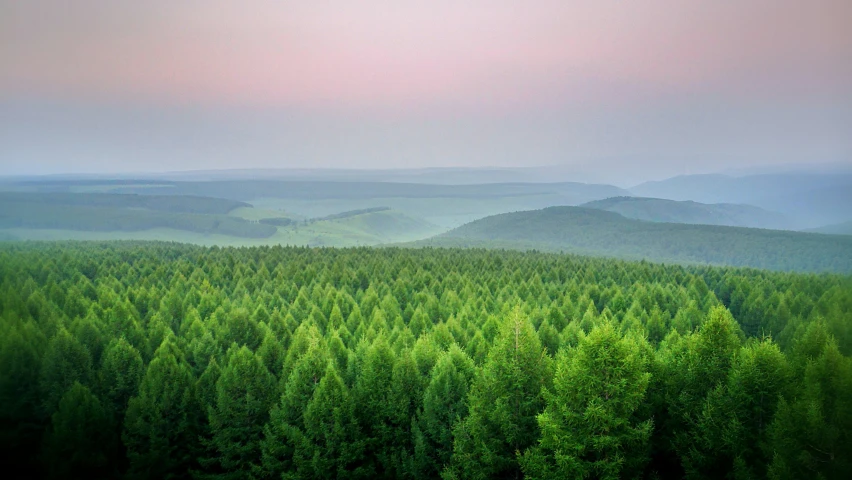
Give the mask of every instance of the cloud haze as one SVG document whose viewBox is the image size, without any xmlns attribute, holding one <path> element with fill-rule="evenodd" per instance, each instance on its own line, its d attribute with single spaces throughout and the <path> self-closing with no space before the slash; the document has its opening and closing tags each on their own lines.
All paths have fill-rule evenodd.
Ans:
<svg viewBox="0 0 852 480">
<path fill-rule="evenodd" d="M 477 165 L 592 164 L 606 157 L 609 167 L 663 174 L 785 162 L 852 161 L 852 31 L 848 27 L 852 4 L 847 0 L 747 0 L 731 2 L 656 0 L 545 1 L 346 1 L 200 0 L 131 2 L 108 0 L 0 0 L 0 142 L 0 173 L 28 173 L 109 169 L 115 171 L 243 167 L 341 166 L 358 167 Z"/>
</svg>

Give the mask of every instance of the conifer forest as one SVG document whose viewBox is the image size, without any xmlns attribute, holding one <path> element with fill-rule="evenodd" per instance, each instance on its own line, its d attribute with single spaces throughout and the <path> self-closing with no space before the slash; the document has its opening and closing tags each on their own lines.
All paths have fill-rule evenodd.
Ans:
<svg viewBox="0 0 852 480">
<path fill-rule="evenodd" d="M 852 279 L 843 276 L 783 273 L 734 268 L 665 265 L 529 252 L 446 249 L 319 249 L 288 247 L 210 248 L 166 243 L 10 243 L 0 248 L 0 435 L 7 478 L 277 478 L 294 479 L 359 478 L 529 479 L 572 478 L 844 479 L 852 476 Z"/>
</svg>

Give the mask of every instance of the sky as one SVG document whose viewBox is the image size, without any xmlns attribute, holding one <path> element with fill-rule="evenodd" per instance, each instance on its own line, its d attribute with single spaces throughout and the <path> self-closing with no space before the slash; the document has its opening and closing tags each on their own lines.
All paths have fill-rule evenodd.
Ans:
<svg viewBox="0 0 852 480">
<path fill-rule="evenodd" d="M 393 168 L 563 165 L 605 176 L 640 179 L 783 164 L 852 163 L 852 3 L 848 0 L 592 0 L 426 0 L 241 0 L 0 0 L 0 174 L 107 173 L 237 168 Z"/>
</svg>

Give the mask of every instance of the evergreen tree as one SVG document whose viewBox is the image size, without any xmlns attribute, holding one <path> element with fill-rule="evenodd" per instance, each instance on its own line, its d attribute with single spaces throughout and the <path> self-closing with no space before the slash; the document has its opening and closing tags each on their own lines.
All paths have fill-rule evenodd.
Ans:
<svg viewBox="0 0 852 480">
<path fill-rule="evenodd" d="M 687 475 L 694 478 L 727 478 L 732 471 L 739 478 L 764 478 L 768 459 L 767 430 L 774 415 L 780 395 L 786 390 L 788 379 L 788 369 L 785 359 L 776 345 L 768 341 L 747 345 L 738 353 L 731 368 L 726 384 L 717 386 L 708 395 L 694 429 L 694 448 L 685 454 Z"/>
<path fill-rule="evenodd" d="M 845 478 L 850 476 L 850 375 L 852 284 L 846 277 L 692 265 L 688 267 L 528 252 L 426 249 L 201 248 L 185 244 L 96 243 L 0 244 L 0 454 L 8 476 L 73 475 L 144 478 L 239 476 L 273 478 L 383 477 L 394 478 L 521 478 L 520 461 L 529 476 L 553 476 L 575 467 L 589 478 L 618 475 L 628 478 Z M 645 442 L 634 441 L 650 418 L 655 429 Z M 557 383 L 548 388 L 554 353 L 558 359 Z M 638 405 L 635 399 L 644 381 L 636 372 L 652 374 Z M 608 343 L 597 338 L 605 327 L 615 332 Z M 626 355 L 613 369 L 594 367 Z M 590 387 L 614 384 L 604 395 Z"/>
<path fill-rule="evenodd" d="M 285 355 L 285 349 L 275 337 L 272 331 L 268 329 L 263 341 L 257 351 L 257 355 L 259 356 L 267 370 L 277 378 L 280 376 Z"/>
<path fill-rule="evenodd" d="M 52 415 L 50 428 L 46 436 L 43 460 L 51 478 L 113 478 L 117 472 L 111 469 L 109 449 L 115 447 L 116 443 L 107 413 L 102 407 L 98 399 L 82 384 L 76 381 L 60 400 L 57 411 Z"/>
<path fill-rule="evenodd" d="M 456 426 L 454 433 L 454 451 L 451 464 L 442 474 L 447 478 L 462 478 L 469 479 L 515 477 L 521 473 L 516 454 L 533 445 L 539 436 L 539 431 L 536 416 L 545 406 L 541 390 L 549 384 L 551 377 L 551 360 L 544 349 L 529 319 L 522 314 L 519 308 L 515 308 L 504 322 L 481 373 L 473 385 L 468 400 L 469 416 Z"/>
<path fill-rule="evenodd" d="M 56 334 L 49 343 L 45 352 L 41 368 L 40 383 L 42 394 L 42 413 L 49 418 L 58 406 L 59 400 L 70 387 L 76 382 L 86 385 L 90 384 L 92 376 L 92 364 L 91 357 L 87 349 L 63 327 Z"/>
<path fill-rule="evenodd" d="M 18 471 L 24 479 L 35 469 L 36 459 L 43 427 L 39 380 L 45 340 L 33 323 L 30 321 L 16 328 L 4 328 L 0 337 L 0 446 L 0 458 L 11 474 Z"/>
<path fill-rule="evenodd" d="M 205 463 L 222 472 L 216 478 L 247 478 L 260 466 L 261 456 L 260 444 L 264 425 L 268 418 L 268 413 L 276 391 L 274 377 L 266 369 L 261 360 L 245 346 L 239 347 L 234 346 L 229 354 L 229 360 L 216 383 L 216 403 L 209 411 L 209 421 L 212 437 L 212 445 L 216 452 L 215 458 Z"/>
<path fill-rule="evenodd" d="M 783 480 L 802 478 L 817 478 L 829 480 L 850 478 L 852 474 L 852 360 L 842 356 L 833 338 L 829 338 L 818 355 L 806 362 L 801 383 L 794 393 L 782 399 L 770 428 L 770 450 L 772 454 L 772 461 L 769 467 L 769 478 Z"/>
<path fill-rule="evenodd" d="M 133 478 L 188 478 L 190 470 L 195 468 L 198 450 L 198 438 L 200 414 L 194 388 L 195 381 L 190 367 L 182 357 L 170 338 L 166 338 L 151 361 L 139 386 L 138 394 L 130 399 L 124 423 L 123 440 L 127 450 L 130 463 L 129 476 Z"/>
<path fill-rule="evenodd" d="M 364 462 L 364 440 L 358 428 L 355 412 L 355 406 L 351 399 L 349 392 L 333 365 L 330 362 L 324 375 L 305 410 L 303 423 L 304 427 L 303 433 L 294 447 L 294 471 L 285 473 L 283 478 L 372 478 L 373 473 Z"/>
<path fill-rule="evenodd" d="M 127 407 L 128 400 L 136 394 L 140 381 L 145 373 L 145 369 L 141 355 L 133 346 L 122 337 L 110 343 L 104 354 L 99 376 L 104 399 L 108 407 L 107 408 L 116 419 L 120 420 Z"/>
<path fill-rule="evenodd" d="M 353 392 L 360 428 L 365 441 L 368 466 L 378 476 L 384 478 L 392 478 L 398 458 L 397 453 L 399 428 L 411 427 L 409 422 L 400 426 L 399 410 L 401 406 L 394 401 L 394 369 L 396 362 L 396 356 L 382 335 L 365 351 Z"/>
<path fill-rule="evenodd" d="M 415 476 L 419 478 L 436 477 L 450 461 L 453 450 L 453 426 L 467 416 L 467 400 L 470 384 L 476 372 L 473 361 L 456 345 L 452 345 L 447 353 L 442 354 L 431 373 L 430 379 L 423 395 L 423 408 L 418 417 L 415 434 Z"/>
<path fill-rule="evenodd" d="M 702 450 L 698 428 L 704 405 L 712 391 L 726 384 L 728 374 L 741 343 L 738 326 L 729 312 L 723 307 L 715 307 L 709 314 L 707 319 L 694 336 L 690 336 L 671 346 L 671 349 L 663 352 L 665 401 L 667 408 L 666 418 L 661 419 L 662 430 L 667 437 L 668 447 L 680 458 L 682 467 L 688 472 L 701 468 L 693 465 L 694 453 Z"/>
<path fill-rule="evenodd" d="M 316 327 L 311 327 L 310 331 L 304 335 L 297 335 L 294 339 L 294 346 L 303 338 L 306 344 L 300 357 L 291 357 L 292 349 L 288 352 L 288 359 L 292 359 L 292 371 L 284 384 L 280 400 L 269 412 L 269 419 L 263 429 L 263 438 L 261 442 L 262 462 L 262 475 L 276 477 L 295 469 L 293 457 L 296 445 L 303 441 L 304 419 L 304 412 L 328 366 L 329 356 L 326 347 L 316 333 Z"/>
<path fill-rule="evenodd" d="M 123 427 L 124 417 L 130 398 L 137 394 L 138 387 L 145 372 L 145 367 L 140 353 L 128 342 L 121 337 L 109 344 L 103 356 L 102 364 L 99 372 L 100 386 L 99 392 L 103 400 L 102 405 L 109 419 L 109 430 L 112 434 L 111 440 L 117 445 L 109 451 L 115 456 L 110 461 L 113 466 L 123 471 L 127 469 L 127 457 L 124 445 L 120 443 L 121 433 Z"/>
<path fill-rule="evenodd" d="M 647 460 L 648 446 L 652 425 L 650 420 L 635 417 L 644 399 L 650 377 L 646 360 L 636 339 L 621 338 L 610 322 L 605 322 L 593 328 L 589 335 L 582 338 L 576 349 L 562 350 L 558 358 L 552 391 L 546 394 L 547 401 L 545 409 L 537 418 L 541 433 L 537 446 L 528 450 L 521 459 L 525 478 L 532 479 L 567 478 L 595 478 L 606 479 L 631 478 L 638 475 Z"/>
</svg>

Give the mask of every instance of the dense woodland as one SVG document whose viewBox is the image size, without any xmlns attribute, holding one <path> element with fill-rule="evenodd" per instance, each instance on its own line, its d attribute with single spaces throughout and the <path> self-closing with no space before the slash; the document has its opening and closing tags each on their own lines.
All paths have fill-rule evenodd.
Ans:
<svg viewBox="0 0 852 480">
<path fill-rule="evenodd" d="M 5 475 L 66 478 L 531 478 L 699 478 L 848 479 L 852 472 L 852 277 L 796 274 L 733 268 L 671 266 L 529 252 L 441 249 L 206 248 L 174 244 L 114 243 L 8 244 L 0 247 L 0 434 Z"/>
</svg>

